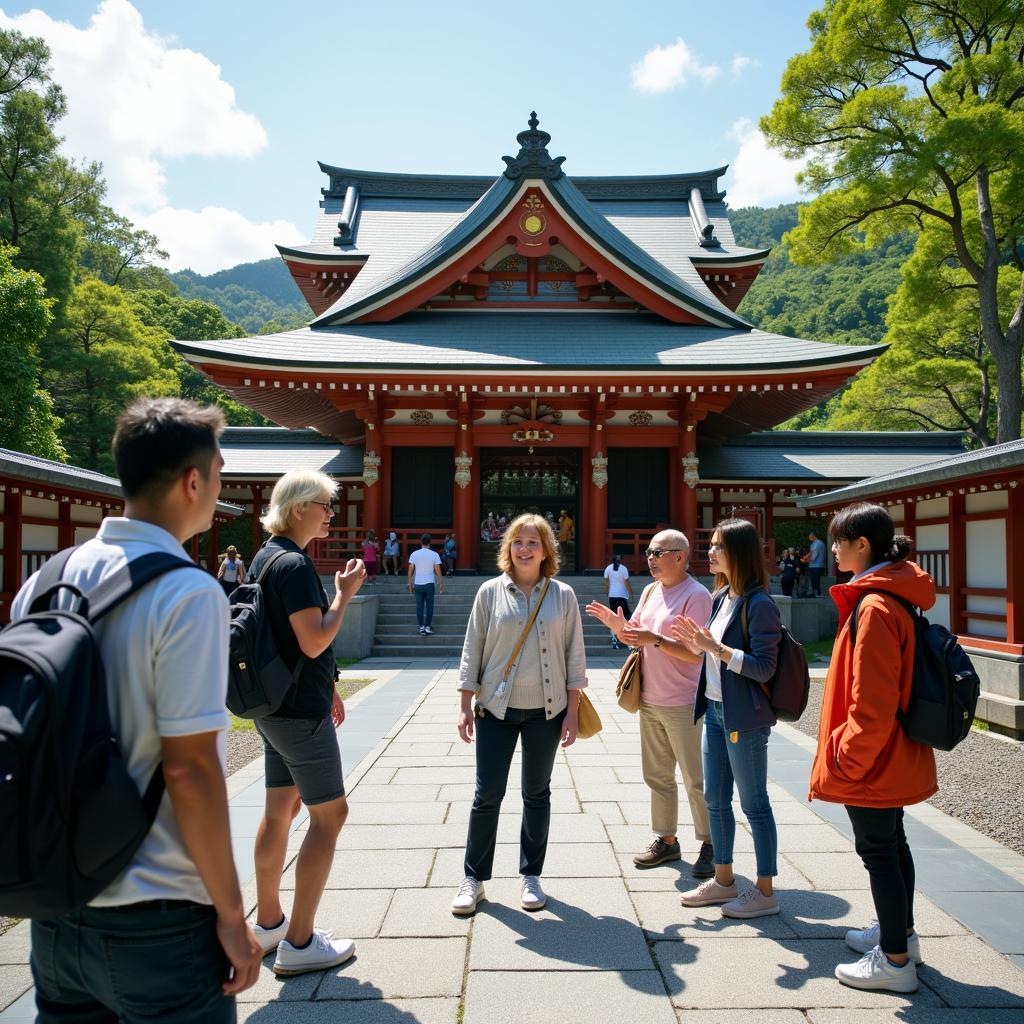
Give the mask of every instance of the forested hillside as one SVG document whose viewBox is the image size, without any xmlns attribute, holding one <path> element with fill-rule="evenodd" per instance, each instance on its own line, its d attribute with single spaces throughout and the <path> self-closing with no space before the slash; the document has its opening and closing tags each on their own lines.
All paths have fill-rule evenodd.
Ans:
<svg viewBox="0 0 1024 1024">
<path fill-rule="evenodd" d="M 231 321 L 244 327 L 249 334 L 261 334 L 300 326 L 309 321 L 310 310 L 281 259 L 275 257 L 263 261 L 243 264 L 206 276 L 187 270 L 170 275 L 182 295 L 214 304 Z"/>
</svg>

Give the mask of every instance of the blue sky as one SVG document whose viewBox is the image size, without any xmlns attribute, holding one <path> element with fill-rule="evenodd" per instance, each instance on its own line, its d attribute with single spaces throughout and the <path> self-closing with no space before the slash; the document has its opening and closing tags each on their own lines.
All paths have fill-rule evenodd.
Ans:
<svg viewBox="0 0 1024 1024">
<path fill-rule="evenodd" d="M 530 2 L 500 7 L 459 2 L 309 3 L 136 0 L 0 4 L 0 25 L 45 37 L 52 47 L 55 76 L 67 91 L 71 112 L 62 126 L 69 154 L 103 160 L 109 182 L 111 205 L 157 232 L 172 255 L 171 267 L 190 265 L 203 272 L 274 254 L 272 243 L 307 239 L 322 183 L 316 160 L 368 169 L 498 174 L 533 108 L 571 174 L 663 173 L 733 164 L 725 182 L 736 204 L 773 205 L 796 197 L 792 165 L 766 151 L 755 124 L 774 102 L 787 58 L 808 46 L 807 16 L 818 4 L 803 0 L 769 3 L 740 0 L 719 7 L 697 2 L 594 2 L 560 6 Z"/>
</svg>

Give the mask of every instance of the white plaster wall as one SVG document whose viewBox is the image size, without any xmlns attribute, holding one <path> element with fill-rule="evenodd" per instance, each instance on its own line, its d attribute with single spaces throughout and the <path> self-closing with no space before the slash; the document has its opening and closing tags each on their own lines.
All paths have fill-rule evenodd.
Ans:
<svg viewBox="0 0 1024 1024">
<path fill-rule="evenodd" d="M 58 540 L 58 526 L 42 526 L 30 524 L 24 524 L 22 532 L 22 549 L 28 551 L 47 551 L 52 552 L 57 550 Z"/>
<path fill-rule="evenodd" d="M 942 594 L 936 595 L 936 603 L 931 610 L 926 611 L 926 616 L 930 622 L 938 623 L 950 629 L 949 604 L 949 599 L 948 595 Z"/>
<path fill-rule="evenodd" d="M 948 516 L 949 512 L 949 498 L 939 498 L 920 502 L 916 506 L 916 519 L 927 519 Z"/>
<path fill-rule="evenodd" d="M 55 500 L 23 497 L 22 510 L 22 514 L 27 517 L 33 517 L 48 518 L 56 520 L 58 513 L 58 504 Z"/>
<path fill-rule="evenodd" d="M 71 505 L 71 518 L 73 523 L 92 524 L 98 524 L 102 521 L 104 514 L 101 508 L 79 505 Z"/>
<path fill-rule="evenodd" d="M 79 526 L 75 528 L 74 537 L 74 544 L 79 545 L 95 537 L 98 532 L 98 527 L 90 526 Z"/>
<path fill-rule="evenodd" d="M 917 550 L 928 551 L 947 551 L 949 547 L 949 533 L 948 524 L 939 524 L 930 526 L 918 526 L 915 531 L 915 545 Z"/>
<path fill-rule="evenodd" d="M 965 501 L 966 511 L 969 513 L 995 511 L 1006 509 L 1008 505 L 1008 495 L 1006 491 L 989 491 L 966 495 Z"/>
<path fill-rule="evenodd" d="M 1007 580 L 1006 545 L 1006 520 L 984 520 L 965 523 L 966 541 L 966 582 L 968 587 L 991 588 L 1005 588 Z"/>
</svg>

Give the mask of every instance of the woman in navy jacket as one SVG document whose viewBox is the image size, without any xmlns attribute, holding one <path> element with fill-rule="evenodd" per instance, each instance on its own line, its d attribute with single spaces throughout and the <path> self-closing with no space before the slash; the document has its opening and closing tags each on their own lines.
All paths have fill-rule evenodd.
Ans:
<svg viewBox="0 0 1024 1024">
<path fill-rule="evenodd" d="M 771 727 L 777 723 L 764 687 L 774 675 L 781 636 L 779 610 L 767 592 L 769 578 L 760 536 L 751 522 L 730 518 L 716 526 L 709 551 L 709 564 L 718 584 L 707 626 L 681 616 L 672 627 L 674 636 L 705 657 L 695 702 L 695 720 L 705 716 L 702 746 L 705 797 L 708 808 L 714 852 L 715 876 L 680 897 L 682 905 L 693 907 L 721 904 L 724 917 L 753 918 L 779 913 L 779 905 L 773 891 L 773 878 L 777 873 L 777 831 L 767 789 L 767 750 Z M 753 836 L 758 880 L 755 887 L 738 893 L 732 867 L 736 823 L 731 804 L 734 780 Z"/>
</svg>

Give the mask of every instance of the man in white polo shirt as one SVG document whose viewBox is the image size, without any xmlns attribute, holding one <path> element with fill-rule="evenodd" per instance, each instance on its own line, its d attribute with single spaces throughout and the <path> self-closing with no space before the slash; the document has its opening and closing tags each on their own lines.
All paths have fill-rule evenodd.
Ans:
<svg viewBox="0 0 1024 1024">
<path fill-rule="evenodd" d="M 153 580 L 96 624 L 95 629 L 104 662 L 111 720 L 131 775 L 141 792 L 161 764 L 167 787 L 154 824 L 125 871 L 87 907 L 55 919 L 33 921 L 31 961 L 39 1022 L 158 1019 L 162 1022 L 234 1022 L 235 995 L 254 984 L 262 954 L 246 918 L 232 852 L 224 771 L 226 712 L 228 602 L 213 575 L 180 569 Z M 125 499 L 124 517 L 105 518 L 96 537 L 74 551 L 62 577 L 86 592 L 130 561 L 156 551 L 184 557 L 183 542 L 210 527 L 220 487 L 221 456 L 217 440 L 225 424 L 219 409 L 170 399 L 139 399 L 120 417 L 112 448 Z M 12 620 L 28 614 L 38 576 L 30 578 L 12 606 Z"/>
<path fill-rule="evenodd" d="M 425 532 L 421 537 L 421 548 L 409 555 L 407 589 L 415 594 L 418 624 L 420 635 L 432 635 L 433 631 L 431 627 L 434 607 L 435 584 L 439 593 L 445 593 L 441 575 L 441 558 L 431 547 L 431 535 Z"/>
</svg>

